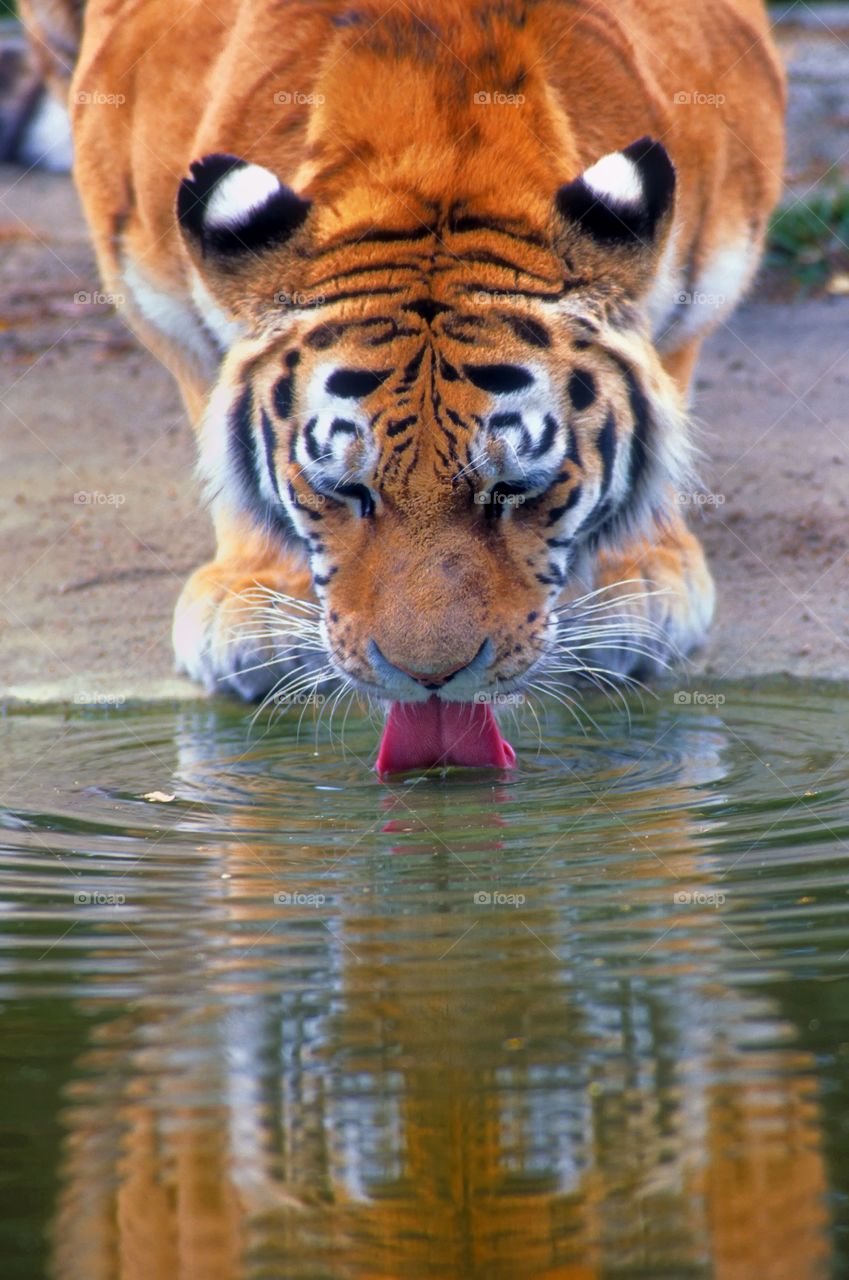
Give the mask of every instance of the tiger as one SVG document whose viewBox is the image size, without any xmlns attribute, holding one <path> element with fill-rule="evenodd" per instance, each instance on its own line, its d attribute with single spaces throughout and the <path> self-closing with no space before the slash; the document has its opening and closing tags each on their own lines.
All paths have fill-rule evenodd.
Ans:
<svg viewBox="0 0 849 1280">
<path fill-rule="evenodd" d="M 255 701 L 326 679 L 389 706 L 378 762 L 380 772 L 442 764 L 512 767 L 516 755 L 501 734 L 492 707 L 529 689 L 557 694 L 574 678 L 631 679 L 653 676 L 706 642 L 717 592 L 701 544 L 684 519 L 697 468 L 689 395 L 700 346 L 752 286 L 782 181 L 785 80 L 760 0 L 312 0 L 87 0 L 24 0 L 24 19 L 70 106 L 77 185 L 107 291 L 123 298 L 127 323 L 174 375 L 197 436 L 199 465 L 216 537 L 216 557 L 190 575 L 176 605 L 172 637 L 178 668 L 206 687 Z"/>
</svg>

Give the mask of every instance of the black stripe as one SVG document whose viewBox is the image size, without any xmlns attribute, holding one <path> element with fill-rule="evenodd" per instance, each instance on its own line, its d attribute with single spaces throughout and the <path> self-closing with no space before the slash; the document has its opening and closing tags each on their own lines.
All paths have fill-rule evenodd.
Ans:
<svg viewBox="0 0 849 1280">
<path fill-rule="evenodd" d="M 391 438 L 401 433 L 408 427 L 414 424 L 417 419 L 414 414 L 391 422 L 387 428 L 386 433 L 387 437 Z"/>
<path fill-rule="evenodd" d="M 616 421 L 614 413 L 611 409 L 598 436 L 596 444 L 602 461 L 602 482 L 600 496 L 604 497 L 610 488 L 616 452 Z"/>
<path fill-rule="evenodd" d="M 230 413 L 230 452 L 235 472 L 239 480 L 243 498 L 258 526 L 273 531 L 286 541 L 290 542 L 299 540 L 297 532 L 281 507 L 265 499 L 261 490 L 259 466 L 258 443 L 253 422 L 253 396 L 251 385 L 246 385 Z M 277 486 L 275 468 L 270 464 L 269 469 L 276 492 Z M 268 451 L 269 443 L 266 437 L 265 444 Z"/>
<path fill-rule="evenodd" d="M 539 442 L 533 452 L 533 456 L 536 458 L 542 457 L 552 446 L 556 437 L 559 425 L 556 420 L 552 415 L 548 414 L 544 417 L 545 429 L 541 437 Z"/>
<path fill-rule="evenodd" d="M 437 316 L 451 310 L 450 306 L 430 298 L 426 298 L 402 304 L 402 310 L 413 312 L 429 326 Z"/>
<path fill-rule="evenodd" d="M 253 396 L 251 385 L 247 384 L 243 389 L 230 415 L 231 449 L 236 472 L 244 488 L 251 497 L 259 497 L 260 487 L 256 442 L 252 424 Z"/>
<path fill-rule="evenodd" d="M 275 431 L 269 416 L 263 406 L 261 410 L 261 422 L 264 446 L 266 466 L 277 498 L 282 502 L 274 458 L 277 447 L 277 440 Z"/>
<path fill-rule="evenodd" d="M 597 397 L 597 389 L 595 377 L 590 371 L 582 369 L 575 369 L 571 375 L 568 386 L 568 394 L 574 408 L 579 412 L 584 411 L 594 403 Z"/>
<path fill-rule="evenodd" d="M 633 368 L 628 361 L 607 348 L 603 348 L 604 352 L 616 365 L 625 379 L 629 397 L 629 404 L 633 420 L 633 425 L 628 472 L 628 487 L 630 492 L 638 492 L 644 482 L 649 462 L 651 431 L 651 412 L 649 400 Z"/>
<path fill-rule="evenodd" d="M 485 266 L 494 266 L 549 286 L 553 288 L 560 281 L 553 281 L 499 255 L 488 251 L 476 251 L 473 256 L 464 255 L 462 261 L 464 267 Z M 452 264 L 456 266 L 456 259 L 452 257 Z M 511 288 L 509 292 L 515 292 Z"/>
<path fill-rule="evenodd" d="M 436 233 L 436 227 L 422 226 L 416 229 L 408 230 L 374 229 L 366 234 L 326 245 L 309 255 L 314 259 L 319 259 L 335 252 L 340 252 L 359 245 L 365 245 L 379 243 L 396 243 L 404 241 L 417 242 L 432 236 Z"/>
<path fill-rule="evenodd" d="M 356 438 L 358 433 L 356 425 L 352 422 L 344 419 L 334 419 L 331 426 L 329 435 L 332 437 L 341 434 L 346 434 Z"/>
<path fill-rule="evenodd" d="M 523 390 L 534 383 L 533 375 L 526 369 L 521 366 L 504 363 L 502 364 L 466 364 L 463 368 L 466 377 L 479 389 L 492 394 L 507 394 Z"/>
<path fill-rule="evenodd" d="M 544 238 L 533 233 L 525 232 L 518 232 L 498 223 L 488 222 L 479 216 L 459 216 L 449 222 L 448 230 L 453 234 L 464 234 L 475 231 L 491 232 L 504 235 L 513 240 L 538 247 L 549 249 L 550 245 Z"/>
<path fill-rule="evenodd" d="M 360 399 L 376 391 L 389 376 L 390 370 L 377 371 L 354 369 L 337 369 L 326 379 L 325 388 L 328 393 L 343 398 Z"/>
<path fill-rule="evenodd" d="M 340 291 L 330 296 L 323 296 L 320 302 L 316 300 L 311 306 L 316 310 L 344 301 L 382 296 L 392 296 L 407 292 L 406 288 L 401 286 L 375 286 L 369 289 Z"/>
<path fill-rule="evenodd" d="M 324 286 L 359 275 L 384 271 L 410 270 L 418 273 L 421 269 L 419 263 L 398 261 L 381 261 L 364 263 L 343 271 L 335 272 L 316 281 L 310 283 L 310 292 L 320 291 Z"/>
<path fill-rule="evenodd" d="M 580 484 L 576 484 L 571 491 L 566 501 L 558 507 L 552 509 L 548 514 L 547 524 L 549 527 L 555 524 L 565 516 L 578 502 L 583 488 Z"/>
<path fill-rule="evenodd" d="M 511 286 L 508 292 L 514 296 L 547 301 L 557 301 L 562 295 L 562 289 L 551 291 L 530 290 Z M 462 286 L 466 293 L 482 293 L 490 295 L 502 296 L 506 292 L 503 286 L 498 288 L 478 282 L 469 282 Z"/>
<path fill-rule="evenodd" d="M 317 425 L 318 419 L 314 416 L 305 425 L 303 429 L 303 433 L 306 451 L 309 457 L 312 461 L 316 461 L 320 455 L 320 449 L 318 443 L 315 438 L 314 432 Z"/>
<path fill-rule="evenodd" d="M 515 428 L 521 428 L 523 424 L 523 420 L 521 414 L 514 412 L 509 413 L 505 412 L 491 415 L 488 420 L 488 426 L 493 430 L 499 430 Z"/>
<path fill-rule="evenodd" d="M 633 371 L 629 369 L 626 373 L 631 411 L 634 419 L 628 474 L 629 487 L 634 491 L 638 491 L 646 474 L 648 463 L 650 428 L 651 417 L 648 399 Z"/>
<path fill-rule="evenodd" d="M 275 385 L 273 393 L 274 410 L 281 419 L 287 419 L 291 416 L 294 396 L 294 387 L 291 375 L 280 378 Z"/>
<path fill-rule="evenodd" d="M 535 348 L 549 348 L 552 343 L 551 334 L 543 324 L 530 317 L 524 316 L 508 315 L 504 318 L 518 338 Z"/>
<path fill-rule="evenodd" d="M 414 356 L 410 360 L 404 368 L 401 381 L 398 386 L 398 390 L 405 390 L 412 386 L 416 379 L 421 368 L 425 353 L 425 347 L 421 346 Z"/>
</svg>

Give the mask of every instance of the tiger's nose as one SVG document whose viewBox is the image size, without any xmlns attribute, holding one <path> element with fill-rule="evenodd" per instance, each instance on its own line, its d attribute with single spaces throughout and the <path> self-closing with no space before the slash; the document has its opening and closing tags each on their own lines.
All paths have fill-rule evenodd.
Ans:
<svg viewBox="0 0 849 1280">
<path fill-rule="evenodd" d="M 485 640 L 471 659 L 445 667 L 434 666 L 434 670 L 424 670 L 419 666 L 408 666 L 402 661 L 395 660 L 383 652 L 375 640 L 371 640 L 368 647 L 368 655 L 378 674 L 390 675 L 392 671 L 401 672 L 427 689 L 433 691 L 440 689 L 457 675 L 471 669 L 476 671 L 486 667 L 493 657 L 493 648 L 490 640 Z"/>
<path fill-rule="evenodd" d="M 450 679 L 467 668 L 471 663 L 465 662 L 439 672 L 421 672 L 406 667 L 398 663 L 393 663 L 397 668 L 428 689 L 435 689 L 440 688 Z"/>
</svg>

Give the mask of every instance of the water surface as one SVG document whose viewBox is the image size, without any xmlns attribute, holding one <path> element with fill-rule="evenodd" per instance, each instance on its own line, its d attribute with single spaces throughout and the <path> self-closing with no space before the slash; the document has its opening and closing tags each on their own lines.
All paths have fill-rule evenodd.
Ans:
<svg viewBox="0 0 849 1280">
<path fill-rule="evenodd" d="M 0 725 L 0 1017 L 0 1137 L 4 1147 L 0 1241 L 4 1280 L 511 1280 L 815 1278 L 847 1275 L 849 1209 L 849 690 L 801 685 L 760 689 L 727 686 L 682 703 L 670 692 L 622 710 L 590 702 L 599 729 L 584 737 L 564 712 L 548 711 L 541 749 L 532 715 L 509 732 L 521 749 L 519 774 L 406 778 L 384 787 L 370 771 L 378 735 L 368 718 L 349 716 L 343 740 L 294 716 L 248 735 L 245 711 L 228 706 L 9 715 Z"/>
</svg>

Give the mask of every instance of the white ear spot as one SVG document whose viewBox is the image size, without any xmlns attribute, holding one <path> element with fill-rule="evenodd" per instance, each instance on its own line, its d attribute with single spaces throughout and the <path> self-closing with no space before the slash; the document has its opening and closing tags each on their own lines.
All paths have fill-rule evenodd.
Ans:
<svg viewBox="0 0 849 1280">
<path fill-rule="evenodd" d="M 205 215 L 206 225 L 215 228 L 227 228 L 246 223 L 281 187 L 279 180 L 273 173 L 259 165 L 250 164 L 232 170 L 218 184 L 208 202 Z"/>
<path fill-rule="evenodd" d="M 644 204 L 645 195 L 642 180 L 637 165 L 620 152 L 614 152 L 603 157 L 583 174 L 583 180 L 592 192 L 607 203 L 637 206 Z"/>
</svg>

